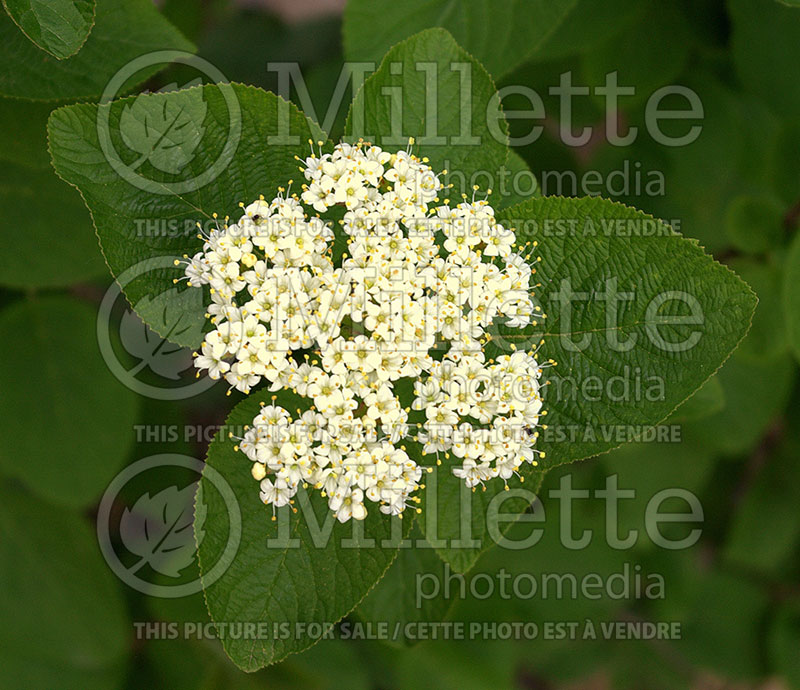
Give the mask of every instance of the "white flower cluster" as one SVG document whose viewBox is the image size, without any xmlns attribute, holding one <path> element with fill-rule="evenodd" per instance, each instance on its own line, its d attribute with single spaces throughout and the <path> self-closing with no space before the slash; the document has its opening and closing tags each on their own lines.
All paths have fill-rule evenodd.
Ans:
<svg viewBox="0 0 800 690">
<path fill-rule="evenodd" d="M 366 517 L 365 500 L 379 504 L 381 512 L 401 515 L 419 487 L 423 470 L 400 445 L 412 429 L 426 454 L 452 453 L 463 462 L 452 471 L 471 487 L 497 476 L 506 480 L 526 461 L 536 465 L 534 445 L 542 404 L 539 396 L 541 368 L 533 355 L 518 351 L 488 361 L 483 352 L 487 328 L 498 315 L 512 326 L 524 326 L 538 311 L 530 299 L 532 268 L 517 252 L 514 232 L 498 223 L 486 199 L 435 206 L 443 184 L 426 163 L 407 150 L 389 154 L 377 146 L 338 144 L 332 153 L 309 155 L 302 168 L 307 181 L 299 197 L 282 189 L 269 203 L 263 197 L 246 207 L 238 222 L 225 224 L 204 238 L 203 250 L 184 263 L 190 286 L 210 285 L 209 316 L 213 324 L 195 360 L 196 367 L 246 393 L 266 378 L 272 391 L 289 389 L 313 402 L 295 419 L 282 407 L 264 405 L 238 446 L 253 462 L 253 476 L 261 482 L 261 499 L 276 508 L 291 502 L 299 486 L 309 484 L 321 490 L 340 521 Z M 425 412 L 419 425 L 408 424 L 412 408 Z M 412 401 L 412 407 L 402 407 L 399 391 Z M 327 218 L 309 214 L 306 205 Z"/>
</svg>

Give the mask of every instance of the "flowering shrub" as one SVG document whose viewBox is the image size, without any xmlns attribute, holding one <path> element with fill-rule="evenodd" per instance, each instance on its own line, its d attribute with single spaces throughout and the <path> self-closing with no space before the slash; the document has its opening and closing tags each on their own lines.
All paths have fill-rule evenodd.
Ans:
<svg viewBox="0 0 800 690">
<path fill-rule="evenodd" d="M 312 154 L 303 161 L 306 184 L 300 197 L 283 189 L 268 203 L 263 197 L 247 206 L 236 223 L 226 223 L 204 240 L 203 250 L 184 263 L 190 286 L 211 286 L 208 312 L 215 329 L 206 335 L 195 366 L 245 393 L 266 378 L 273 392 L 288 388 L 314 402 L 298 419 L 278 405 L 264 406 L 238 446 L 253 463 L 252 476 L 260 482 L 260 499 L 274 508 L 288 504 L 302 483 L 320 489 L 340 521 L 366 518 L 365 500 L 379 504 L 383 513 L 401 515 L 420 484 L 422 469 L 400 444 L 409 434 L 408 414 L 395 388 L 401 382 L 414 380 L 414 408 L 424 410 L 426 419 L 417 437 L 425 454 L 453 453 L 462 463 L 451 470 L 471 487 L 493 478 L 509 479 L 525 461 L 536 465 L 534 444 L 542 408 L 539 380 L 542 371 L 533 353 L 518 352 L 488 360 L 482 351 L 486 328 L 497 316 L 513 327 L 528 325 L 537 309 L 530 299 L 532 268 L 516 249 L 515 231 L 498 223 L 487 199 L 438 204 L 443 185 L 430 167 L 408 150 L 392 153 L 362 142 L 337 145 L 332 153 Z M 338 267 L 335 263 L 333 220 L 309 215 L 304 203 L 323 215 L 344 206 L 340 224 L 347 237 L 347 251 Z"/>
<path fill-rule="evenodd" d="M 105 559 L 127 585 L 172 597 L 179 574 L 201 607 L 198 624 L 210 617 L 228 655 L 242 670 L 255 671 L 362 621 L 400 642 L 413 624 L 448 620 L 450 580 L 474 567 L 540 572 L 574 556 L 568 569 L 611 572 L 599 549 L 560 550 L 530 526 L 549 497 L 540 488 L 546 473 L 579 474 L 573 462 L 604 454 L 633 439 L 657 440 L 618 483 L 640 472 L 640 488 L 711 476 L 706 442 L 720 454 L 749 453 L 793 385 L 787 342 L 797 328 L 764 327 L 781 263 L 800 263 L 780 246 L 788 237 L 757 177 L 792 180 L 794 137 L 756 103 L 729 103 L 731 70 L 716 50 L 688 55 L 701 32 L 671 3 L 533 3 L 349 0 L 343 26 L 348 65 L 329 94 L 341 55 L 322 65 L 314 55 L 338 51 L 339 25 L 330 46 L 308 28 L 315 75 L 306 99 L 293 31 L 275 43 L 254 23 L 250 41 L 289 46 L 276 68 L 281 96 L 240 82 L 233 65 L 263 54 L 246 46 L 244 26 L 203 37 L 200 59 L 149 0 L 98 0 L 95 26 L 89 0 L 82 0 L 82 23 L 66 46 L 52 42 L 52 22 L 76 15 L 26 12 L 24 0 L 8 10 L 1 47 L 13 68 L 0 83 L 12 185 L 4 189 L 12 232 L 3 280 L 26 289 L 6 305 L 6 361 L 21 361 L 25 387 L 78 390 L 66 411 L 54 406 L 46 426 L 22 422 L 24 393 L 5 396 L 7 436 L 17 445 L 0 462 L 27 489 L 55 502 L 69 496 L 84 518 L 106 486 L 113 486 L 96 511 Z M 148 491 L 124 506 L 130 491 L 118 484 L 140 463 L 165 463 L 162 453 L 134 460 L 124 442 L 133 427 L 139 444 L 165 442 L 165 450 L 204 454 L 176 466 L 203 476 L 198 484 Z M 524 651 L 550 655 L 550 623 L 585 616 L 559 599 L 525 610 L 539 637 Z M 485 676 L 441 678 L 434 671 L 468 668 L 434 654 L 415 680 L 381 677 L 379 687 L 486 684 Z M 30 292 L 87 281 L 105 270 L 104 258 L 117 282 L 101 301 L 101 319 L 70 303 L 95 297 L 84 284 L 59 297 Z M 732 269 L 744 253 L 765 253 L 752 281 L 762 298 L 760 330 L 716 376 L 749 329 L 757 298 Z M 54 484 L 40 481 L 43 462 L 17 463 L 15 455 L 57 457 L 69 446 L 83 453 Z M 718 83 L 697 104 L 691 85 L 663 91 L 683 64 Z M 742 115 L 771 131 L 771 148 L 744 157 Z M 616 505 L 606 484 L 608 534 L 620 541 L 636 500 Z M 552 187 L 552 165 L 579 171 L 581 188 Z M 665 613 L 614 601 L 608 614 L 651 618 Z M 639 184 L 671 166 L 685 171 L 682 184 Z M 97 342 L 109 367 L 74 366 Z M 102 372 L 126 385 L 131 396 L 105 396 Z M 520 617 L 494 597 L 489 624 Z M 39 138 L 39 153 L 12 140 L 29 127 Z M 625 77 L 655 70 L 631 99 Z M 605 42 L 593 34 L 605 17 L 621 28 Z M 731 223 L 731 243 L 712 236 L 715 218 Z M 170 405 L 147 404 L 138 425 L 134 391 Z M 345 119 L 335 116 L 350 79 L 354 96 Z M 42 532 L 9 545 L 49 543 L 61 533 Z M 558 511 L 557 525 L 575 544 L 570 513 Z M 647 537 L 659 522 L 657 501 L 645 511 Z M 642 149 L 617 172 L 625 141 Z M 771 226 L 773 234 L 751 242 L 753 222 Z M 51 574 L 48 585 L 73 581 L 71 567 Z M 484 621 L 486 610 L 466 608 L 453 615 Z M 94 225 L 102 256 L 91 232 L 67 234 L 81 222 Z M 323 96 L 332 98 L 320 125 L 314 111 Z M 34 209 L 24 200 L 45 198 L 47 182 L 59 190 Z M 59 644 L 44 666 L 63 669 Z M 86 418 L 102 433 L 83 444 Z M 49 525 L 25 514 L 8 524 Z M 178 14 L 185 3 L 162 3 L 164 14 Z M 719 161 L 705 146 L 726 142 Z M 212 43 L 228 57 L 212 66 Z M 743 538 L 737 553 L 759 559 Z M 647 565 L 646 543 L 630 554 Z M 91 604 L 105 607 L 90 578 Z M 756 195 L 729 206 L 726 194 Z M 58 316 L 70 325 L 53 340 Z M 125 667 L 109 652 L 103 667 Z M 55 548 L 57 565 L 74 555 Z M 81 647 L 70 659 L 96 658 Z M 675 219 L 663 222 L 631 205 Z M 738 41 L 762 50 L 769 41 Z M 415 575 L 428 585 L 411 592 Z M 41 372 L 57 372 L 56 387 Z"/>
</svg>

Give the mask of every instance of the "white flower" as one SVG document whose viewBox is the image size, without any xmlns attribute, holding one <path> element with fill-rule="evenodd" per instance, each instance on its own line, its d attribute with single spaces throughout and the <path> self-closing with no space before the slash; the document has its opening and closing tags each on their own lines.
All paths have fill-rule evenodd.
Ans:
<svg viewBox="0 0 800 690">
<path fill-rule="evenodd" d="M 260 384 L 277 393 L 289 388 L 307 402 L 299 417 L 277 405 L 264 405 L 237 446 L 251 461 L 252 476 L 260 481 L 260 499 L 275 509 L 288 504 L 302 484 L 325 493 L 337 520 L 364 519 L 372 502 L 385 514 L 401 515 L 420 486 L 423 468 L 403 450 L 403 440 L 415 432 L 425 455 L 451 454 L 461 461 L 452 471 L 472 487 L 496 477 L 508 481 L 524 462 L 537 464 L 536 428 L 542 415 L 541 368 L 534 355 L 518 351 L 489 360 L 482 351 L 493 319 L 501 316 L 508 327 L 524 326 L 543 316 L 531 300 L 532 269 L 518 252 L 514 230 L 499 223 L 485 198 L 435 206 L 444 188 L 436 173 L 410 150 L 392 153 L 366 143 L 338 144 L 331 153 L 313 153 L 302 161 L 305 182 L 298 196 L 281 190 L 271 201 L 262 197 L 243 208 L 242 216 L 204 236 L 202 250 L 180 262 L 191 287 L 211 286 L 208 313 L 212 326 L 195 358 L 195 367 L 245 393 Z M 413 390 L 413 398 L 401 401 L 401 391 Z M 334 248 L 335 240 L 346 242 L 346 248 Z"/>
<path fill-rule="evenodd" d="M 288 504 L 296 491 L 291 488 L 284 479 L 277 479 L 273 482 L 270 478 L 264 478 L 260 484 L 260 495 L 262 502 L 269 504 L 274 504 L 275 507 L 281 507 Z"/>
<path fill-rule="evenodd" d="M 195 366 L 199 368 L 208 370 L 209 376 L 213 379 L 218 379 L 230 369 L 230 363 L 224 360 L 225 350 L 224 344 L 205 341 L 201 347 L 201 354 L 198 355 L 195 362 Z"/>
</svg>

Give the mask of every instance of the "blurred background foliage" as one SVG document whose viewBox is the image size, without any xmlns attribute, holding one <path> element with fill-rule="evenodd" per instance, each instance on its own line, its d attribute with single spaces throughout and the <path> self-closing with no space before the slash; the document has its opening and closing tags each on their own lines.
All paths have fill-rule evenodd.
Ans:
<svg viewBox="0 0 800 690">
<path fill-rule="evenodd" d="M 638 444 L 550 473 L 541 492 L 544 506 L 555 517 L 559 511 L 547 494 L 567 474 L 576 488 L 601 489 L 610 473 L 640 497 L 621 506 L 620 529 L 644 528 L 646 499 L 667 487 L 682 487 L 699 495 L 705 515 L 701 540 L 689 550 L 666 551 L 643 539 L 630 551 L 616 551 L 603 544 L 603 502 L 591 499 L 582 503 L 574 528 L 596 530 L 592 547 L 572 553 L 551 538 L 524 552 L 493 549 L 483 556 L 472 572 L 617 572 L 623 564 L 662 574 L 667 585 L 664 599 L 576 601 L 477 599 L 426 602 L 426 616 L 468 621 L 679 621 L 682 639 L 652 642 L 627 640 L 433 641 L 407 647 L 366 640 L 329 640 L 262 672 L 246 676 L 231 666 L 215 641 L 135 639 L 132 621 L 208 621 L 201 594 L 176 601 L 145 597 L 115 579 L 99 554 L 93 524 L 97 502 L 111 478 L 126 464 L 161 451 L 204 457 L 206 440 L 137 436 L 137 428 L 220 424 L 231 404 L 219 387 L 183 402 L 153 401 L 136 395 L 111 375 L 98 349 L 94 317 L 110 281 L 87 213 L 77 192 L 56 178 L 48 162 L 44 126 L 48 113 L 61 103 L 100 97 L 90 84 L 63 80 L 46 101 L 26 99 L 7 59 L 0 82 L 0 157 L 4 170 L 0 191 L 7 246 L 0 257 L 0 435 L 0 554 L 0 687 L 97 688 L 461 688 L 800 688 L 800 389 L 796 382 L 800 333 L 800 8 L 772 0 L 616 0 L 610 3 L 578 0 L 561 28 L 508 73 L 496 74 L 499 87 L 526 84 L 544 97 L 547 115 L 542 137 L 516 149 L 549 194 L 548 173 L 637 172 L 642 184 L 601 193 L 673 222 L 745 278 L 761 299 L 749 336 L 717 375 L 676 416 L 682 442 Z M 237 4 L 219 0 L 163 0 L 159 13 L 130 34 L 132 56 L 152 48 L 157 33 L 165 47 L 188 47 L 173 25 L 231 80 L 277 90 L 277 74 L 266 69 L 269 62 L 298 61 L 319 118 L 325 113 L 344 63 L 341 3 L 305 1 Z M 636 86 L 638 96 L 621 101 L 620 132 L 635 124 L 641 133 L 630 146 L 612 146 L 600 135 L 578 149 L 565 146 L 558 139 L 559 103 L 547 90 L 568 70 L 575 84 L 597 86 L 615 69 L 622 84 Z M 660 147 L 643 129 L 647 95 L 673 82 L 696 90 L 705 112 L 701 137 L 685 148 Z M 379 620 L 402 583 L 403 574 L 392 572 L 350 619 Z M 603 128 L 603 102 L 592 96 L 575 99 L 574 126 Z M 188 79 L 186 69 L 174 66 L 137 87 L 153 90 Z M 112 343 L 119 359 L 133 369 L 145 359 L 123 341 Z M 94 33 L 108 29 L 113 0 L 99 0 Z M 348 93 L 331 128 L 332 139 L 341 135 Z M 507 110 L 529 109 L 526 99 L 511 95 L 503 102 Z M 532 124 L 512 119 L 512 136 L 524 137 Z M 661 192 L 647 191 L 648 175 L 664 175 Z M 17 28 L 3 15 L 0 31 L 4 44 Z M 143 365 L 140 380 L 159 383 L 158 373 Z M 371 0 L 377 8 L 403 3 Z M 121 2 L 138 11 L 140 2 Z"/>
</svg>

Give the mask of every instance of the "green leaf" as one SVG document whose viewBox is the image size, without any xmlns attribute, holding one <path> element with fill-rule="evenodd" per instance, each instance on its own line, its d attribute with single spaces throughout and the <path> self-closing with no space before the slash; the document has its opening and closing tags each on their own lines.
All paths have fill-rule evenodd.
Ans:
<svg viewBox="0 0 800 690">
<path fill-rule="evenodd" d="M 796 233 L 786 260 L 782 289 L 784 315 L 789 343 L 796 358 L 800 361 L 800 233 Z"/>
<path fill-rule="evenodd" d="M 154 51 L 171 50 L 193 52 L 194 46 L 164 19 L 150 0 L 97 0 L 95 25 L 81 50 L 71 58 L 59 60 L 41 51 L 26 38 L 7 15 L 0 13 L 0 61 L 4 66 L 0 79 L 0 95 L 37 100 L 58 100 L 99 97 L 111 79 L 121 68 L 139 57 Z M 131 88 L 163 68 L 163 64 L 158 63 L 141 68 L 124 83 L 123 88 Z"/>
<path fill-rule="evenodd" d="M 95 535 L 82 517 L 62 508 L 57 508 L 34 499 L 16 487 L 0 483 L 0 582 L 0 614 L 6 623 L 0 630 L 0 687 L 59 688 L 65 690 L 103 690 L 120 686 L 124 673 L 131 630 L 119 586 L 101 557 Z M 57 481 L 63 481 L 67 472 L 62 472 Z"/>
<path fill-rule="evenodd" d="M 515 486 L 515 492 L 506 492 L 504 483 L 492 480 L 476 491 L 467 488 L 463 481 L 452 474 L 452 469 L 459 464 L 454 456 L 443 461 L 426 479 L 425 489 L 420 493 L 422 514 L 418 517 L 418 522 L 425 536 L 442 559 L 458 572 L 466 572 L 474 565 L 480 554 L 493 546 L 502 539 L 518 518 L 532 502 L 545 474 L 525 463 L 520 470 L 522 486 Z M 410 455 L 420 464 L 426 464 L 431 456 L 423 456 L 418 443 L 406 440 L 405 445 Z"/>
<path fill-rule="evenodd" d="M 139 275 L 123 280 L 125 295 L 146 323 L 159 334 L 179 344 L 196 348 L 202 340 L 200 328 L 176 329 L 169 335 L 163 319 L 154 318 L 157 311 L 140 308 L 175 288 L 172 281 L 183 273 L 162 258 L 198 252 L 197 221 L 213 226 L 212 214 L 218 213 L 220 218 L 237 213 L 239 201 L 248 203 L 262 194 L 271 198 L 279 186 L 298 176 L 296 152 L 319 131 L 294 107 L 273 94 L 251 87 L 236 84 L 199 86 L 183 91 L 142 95 L 99 107 L 102 114 L 107 114 L 113 149 L 122 152 L 116 160 L 119 175 L 103 152 L 97 129 L 98 106 L 82 104 L 57 109 L 49 119 L 48 130 L 54 165 L 58 174 L 80 191 L 92 215 L 102 249 L 113 274 L 118 278 L 137 265 Z M 134 170 L 130 169 L 143 155 L 127 148 L 122 140 L 123 115 L 136 107 L 142 116 L 160 112 L 180 113 L 182 107 L 191 109 L 192 128 L 199 140 L 171 128 L 169 119 L 158 121 L 161 135 L 180 146 L 183 166 L 178 177 L 145 162 Z M 186 324 L 202 323 L 205 309 L 198 290 L 187 288 L 177 294 L 193 293 L 184 300 Z M 290 136 L 298 138 L 294 145 L 272 145 L 269 138 L 285 134 L 284 123 Z M 156 162 L 163 168 L 168 160 L 159 156 Z M 217 175 L 206 182 L 209 171 Z M 200 109 L 207 113 L 199 122 Z M 155 127 L 157 120 L 149 120 L 149 126 Z M 151 265 L 140 263 L 155 259 Z M 191 159 L 185 152 L 192 148 Z"/>
<path fill-rule="evenodd" d="M 201 88 L 176 92 L 174 97 L 157 102 L 147 98 L 147 94 L 139 94 L 131 105 L 125 105 L 120 120 L 120 133 L 126 146 L 142 156 L 132 166 L 137 167 L 146 160 L 159 171 L 176 175 L 190 162 L 203 136 L 204 129 L 202 124 L 207 114 L 207 108 Z"/>
<path fill-rule="evenodd" d="M 374 626 L 387 625 L 391 632 L 413 630 L 413 623 L 444 620 L 453 601 L 443 596 L 440 583 L 445 576 L 444 563 L 425 540 L 419 527 L 415 526 L 412 530 L 409 541 L 412 547 L 399 549 L 397 557 L 381 580 L 355 610 L 361 620 Z M 402 633 L 395 642 L 413 645 L 417 640 L 409 639 Z"/>
<path fill-rule="evenodd" d="M 99 353 L 95 334 L 97 317 L 94 308 L 66 296 L 54 295 L 33 298 L 13 304 L 0 312 L 0 327 L 5 335 L 0 344 L 0 356 L 15 366 L 3 368 L 0 379 L 3 395 L 0 399 L 0 432 L 6 440 L 0 455 L 0 469 L 3 474 L 18 478 L 36 493 L 55 503 L 72 506 L 86 506 L 98 497 L 125 460 L 132 441 L 137 409 L 137 397 L 114 378 Z M 61 468 L 55 481 L 49 469 L 55 466 Z"/>
<path fill-rule="evenodd" d="M 250 461 L 234 447 L 236 442 L 223 431 L 216 437 L 209 450 L 206 464 L 215 470 L 229 483 L 241 511 L 241 540 L 234 557 L 222 576 L 213 583 L 207 582 L 210 572 L 223 556 L 232 526 L 225 501 L 205 471 L 197 501 L 207 504 L 206 534 L 200 545 L 199 555 L 207 603 L 212 618 L 217 624 L 235 622 L 264 623 L 271 632 L 273 625 L 286 626 L 289 634 L 266 635 L 257 640 L 231 636 L 223 639 L 224 650 L 241 669 L 250 671 L 278 662 L 289 654 L 308 648 L 317 641 L 294 625 L 314 623 L 322 626 L 317 635 L 331 627 L 356 606 L 389 567 L 396 555 L 403 529 L 408 530 L 414 521 L 386 517 L 373 506 L 364 522 L 338 523 L 320 492 L 300 490 L 295 499 L 296 514 L 287 507 L 278 510 L 278 520 L 272 520 L 272 510 L 259 500 L 259 485 L 250 474 Z M 257 392 L 238 404 L 226 421 L 225 429 L 239 429 L 251 423 L 261 406 Z M 292 410 L 309 406 L 307 400 L 284 390 L 278 404 Z"/>
<path fill-rule="evenodd" d="M 21 30 L 35 45 L 58 59 L 64 59 L 77 53 L 86 41 L 94 22 L 95 0 L 3 0 L 3 6 Z"/>
<path fill-rule="evenodd" d="M 761 97 L 785 118 L 796 119 L 800 114 L 800 91 L 797 87 L 797 82 L 800 77 L 800 43 L 797 39 L 800 28 L 800 14 L 793 8 L 774 2 L 765 2 L 761 0 L 728 0 L 728 6 L 732 24 L 731 47 L 735 68 L 743 86 Z"/>
<path fill-rule="evenodd" d="M 548 452 L 541 465 L 549 467 L 602 453 L 621 444 L 615 434 L 644 429 L 665 419 L 719 368 L 747 332 L 756 303 L 755 295 L 735 274 L 706 255 L 694 241 L 684 239 L 653 218 L 625 206 L 597 198 L 572 199 L 549 197 L 530 201 L 499 213 L 500 220 L 517 229 L 520 241 L 539 240 L 535 253 L 542 257 L 537 274 L 542 285 L 536 296 L 547 316 L 539 333 L 505 328 L 493 340 L 498 350 L 531 349 L 543 335 L 542 357 L 555 359 L 558 365 L 546 371 L 550 384 L 544 395 L 548 429 L 542 432 L 541 448 Z"/>
<path fill-rule="evenodd" d="M 6 162 L 0 189 L 0 211 L 9 227 L 16 227 L 19 231 L 5 233 L 6 249 L 0 257 L 0 284 L 16 288 L 35 287 L 60 287 L 102 275 L 107 271 L 99 250 L 89 216 L 78 194 L 49 170 L 41 171 Z"/>
<path fill-rule="evenodd" d="M 434 172 L 448 170 L 447 181 L 456 186 L 449 194 L 455 198 L 476 183 L 474 175 L 478 170 L 493 176 L 507 161 L 508 126 L 502 114 L 494 83 L 481 64 L 459 46 L 447 31 L 429 28 L 393 47 L 386 55 L 378 70 L 366 81 L 353 100 L 344 130 L 349 138 L 364 138 L 387 148 L 406 147 L 409 137 L 415 137 L 414 151 L 429 158 Z"/>
<path fill-rule="evenodd" d="M 485 65 L 490 73 L 498 77 L 509 72 L 533 53 L 566 19 L 577 0 L 515 0 L 503 3 L 493 3 L 489 0 L 470 0 L 458 3 L 453 0 L 412 0 L 403 4 L 382 0 L 349 0 L 345 10 L 343 31 L 346 57 L 351 61 L 368 61 L 379 62 L 392 46 L 415 33 L 431 27 L 442 27 L 448 30 L 462 46 Z"/>
<path fill-rule="evenodd" d="M 735 274 L 703 253 L 694 241 L 684 239 L 653 218 L 625 206 L 597 198 L 571 199 L 545 196 L 499 212 L 498 217 L 508 227 L 516 227 L 519 243 L 537 239 L 542 262 L 537 265 L 541 286 L 537 298 L 548 317 L 540 324 L 523 330 L 496 326 L 487 355 L 506 354 L 514 348 L 532 350 L 544 339 L 540 357 L 556 359 L 558 366 L 546 370 L 550 384 L 543 395 L 547 415 L 538 446 L 547 453 L 539 464 L 545 469 L 605 452 L 627 441 L 670 432 L 670 426 L 653 429 L 714 374 L 747 332 L 755 308 L 756 296 Z M 451 459 L 426 480 L 420 523 L 428 540 L 455 570 L 466 571 L 498 535 L 491 532 L 486 518 L 490 503 L 502 500 L 503 484 L 488 482 L 485 491 L 469 492 L 450 472 Z M 511 495 L 501 509 L 512 518 L 526 509 L 532 494 Z M 542 472 L 525 464 L 523 489 L 537 492 Z M 421 457 L 413 442 L 407 444 L 417 458 Z"/>
</svg>

